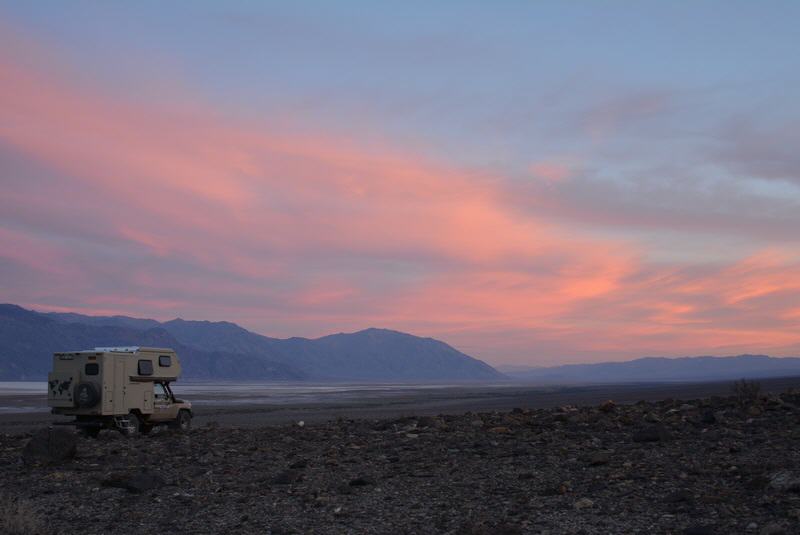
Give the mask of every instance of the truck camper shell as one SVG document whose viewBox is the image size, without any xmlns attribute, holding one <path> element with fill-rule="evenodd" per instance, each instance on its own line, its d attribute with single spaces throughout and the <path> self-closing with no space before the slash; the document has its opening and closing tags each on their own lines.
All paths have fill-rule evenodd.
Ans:
<svg viewBox="0 0 800 535">
<path fill-rule="evenodd" d="M 87 350 L 54 353 L 52 371 L 48 376 L 48 403 L 54 414 L 75 415 L 77 425 L 99 424 L 109 426 L 109 416 L 126 418 L 133 413 L 140 424 L 154 424 L 177 418 L 179 410 L 186 410 L 191 417 L 190 404 L 175 399 L 168 384 L 178 379 L 181 373 L 181 363 L 173 348 L 135 347 L 99 347 Z"/>
</svg>

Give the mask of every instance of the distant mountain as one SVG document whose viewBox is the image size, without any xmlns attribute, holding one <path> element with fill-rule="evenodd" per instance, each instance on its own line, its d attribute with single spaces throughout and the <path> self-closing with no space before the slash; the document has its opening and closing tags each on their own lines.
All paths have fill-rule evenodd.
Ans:
<svg viewBox="0 0 800 535">
<path fill-rule="evenodd" d="M 0 306 L 0 380 L 38 380 L 45 377 L 50 368 L 53 352 L 84 349 L 100 346 L 136 345 L 174 347 L 182 358 L 186 378 L 244 380 L 382 381 L 481 381 L 504 379 L 503 375 L 487 364 L 462 353 L 440 341 L 382 329 L 370 329 L 350 334 L 338 334 L 315 339 L 296 338 L 279 339 L 262 336 L 229 322 L 190 321 L 177 319 L 165 322 L 121 316 L 102 317 L 67 313 L 41 313 L 6 304 Z"/>
<path fill-rule="evenodd" d="M 160 327 L 139 329 L 124 325 L 150 325 L 148 320 L 141 320 L 142 323 L 120 322 L 119 317 L 98 319 L 87 324 L 74 321 L 87 316 L 56 314 L 43 314 L 23 309 L 15 305 L 0 305 L 0 380 L 38 380 L 44 378 L 50 370 L 53 352 L 86 349 L 101 346 L 134 346 L 173 347 L 181 356 L 186 376 L 205 379 L 232 378 L 247 376 L 280 380 L 302 380 L 306 377 L 293 367 L 264 358 L 221 350 L 204 351 L 182 344 L 166 330 Z"/>
<path fill-rule="evenodd" d="M 743 378 L 754 379 L 761 378 L 800 375 L 800 358 L 776 358 L 763 355 L 740 355 L 728 357 L 703 356 L 699 357 L 665 358 L 648 357 L 624 362 L 611 362 L 592 364 L 580 364 L 551 367 L 542 367 L 500 366 L 500 370 L 512 379 L 543 383 L 563 384 L 578 383 L 672 382 L 682 381 L 691 382 L 714 380 L 733 380 Z"/>
</svg>

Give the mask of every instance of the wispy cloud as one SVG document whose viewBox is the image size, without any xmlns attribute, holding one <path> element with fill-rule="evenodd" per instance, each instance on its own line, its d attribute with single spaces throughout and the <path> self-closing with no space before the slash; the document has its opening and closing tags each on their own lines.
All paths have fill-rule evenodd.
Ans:
<svg viewBox="0 0 800 535">
<path fill-rule="evenodd" d="M 386 143 L 363 143 L 328 130 L 299 135 L 229 117 L 190 94 L 184 101 L 137 102 L 50 68 L 18 46 L 13 54 L 0 49 L 0 161 L 4 161 L 0 202 L 0 289 L 7 300 L 44 308 L 233 320 L 269 335 L 308 335 L 380 325 L 441 337 L 490 360 L 536 361 L 711 351 L 726 347 L 757 351 L 800 343 L 796 299 L 800 294 L 800 264 L 794 248 L 771 243 L 730 259 L 709 258 L 695 265 L 655 261 L 651 244 L 610 230 L 620 227 L 639 230 L 656 226 L 681 232 L 732 224 L 736 217 L 703 212 L 700 200 L 684 218 L 679 196 L 652 198 L 656 183 L 637 191 L 586 178 L 591 167 L 557 155 L 534 162 L 529 170 L 536 180 L 523 186 L 509 178 L 437 161 Z M 586 123 L 595 135 L 603 136 L 633 115 L 660 113 L 666 104 L 657 94 L 631 103 L 616 102 Z M 770 218 L 747 214 L 743 226 L 760 228 L 753 237 L 770 229 Z"/>
</svg>

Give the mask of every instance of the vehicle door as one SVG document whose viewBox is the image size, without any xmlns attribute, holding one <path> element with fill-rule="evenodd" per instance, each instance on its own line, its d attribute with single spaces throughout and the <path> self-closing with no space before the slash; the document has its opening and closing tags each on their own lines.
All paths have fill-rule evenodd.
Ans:
<svg viewBox="0 0 800 535">
<path fill-rule="evenodd" d="M 171 393 L 166 385 L 160 382 L 156 382 L 154 385 L 154 410 L 150 420 L 159 421 L 165 421 L 175 419 L 177 415 Z"/>
</svg>

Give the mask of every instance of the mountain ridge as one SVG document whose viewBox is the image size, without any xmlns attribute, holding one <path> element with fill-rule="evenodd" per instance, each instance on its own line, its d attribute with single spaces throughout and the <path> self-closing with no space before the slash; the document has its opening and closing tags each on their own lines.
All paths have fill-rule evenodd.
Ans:
<svg viewBox="0 0 800 535">
<path fill-rule="evenodd" d="M 793 375 L 800 375 L 800 357 L 773 357 L 766 355 L 743 354 L 731 356 L 718 356 L 644 357 L 628 361 L 573 364 L 547 367 L 499 366 L 497 370 L 501 371 L 512 379 L 546 383 L 603 383 L 700 381 L 709 380 L 752 379 Z"/>
<path fill-rule="evenodd" d="M 513 380 L 541 384 L 582 384 L 756 379 L 800 374 L 800 358 L 790 357 L 776 358 L 765 355 L 650 357 L 618 362 L 584 363 L 545 367 L 517 365 L 500 366 L 496 369 L 433 338 L 416 336 L 391 329 L 370 327 L 351 333 L 335 333 L 313 338 L 298 337 L 274 338 L 250 331 L 230 321 L 189 320 L 178 318 L 162 322 L 153 319 L 124 316 L 90 316 L 68 312 L 37 312 L 14 305 L 0 303 L 0 380 L 39 379 L 47 375 L 52 352 L 110 345 L 161 345 L 175 348 L 183 358 L 186 377 L 197 379 L 304 381 L 394 381 L 400 382 Z"/>
<path fill-rule="evenodd" d="M 53 352 L 119 345 L 152 345 L 173 347 L 182 356 L 186 378 L 318 381 L 472 381 L 503 380 L 504 376 L 485 363 L 461 352 L 443 342 L 387 329 L 370 328 L 354 333 L 338 333 L 314 339 L 296 337 L 284 339 L 272 338 L 249 331 L 234 323 L 176 319 L 164 322 L 125 316 L 96 316 L 59 312 L 41 313 L 10 304 L 0 305 L 0 380 L 39 379 L 47 376 Z"/>
</svg>

